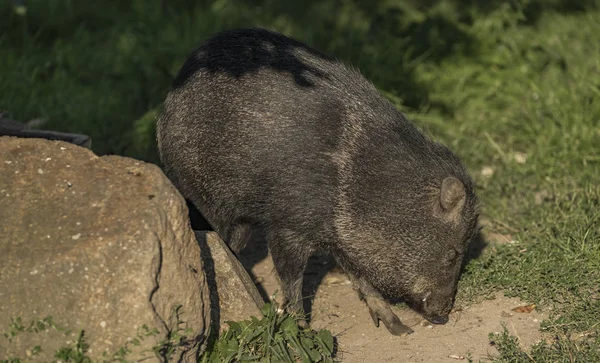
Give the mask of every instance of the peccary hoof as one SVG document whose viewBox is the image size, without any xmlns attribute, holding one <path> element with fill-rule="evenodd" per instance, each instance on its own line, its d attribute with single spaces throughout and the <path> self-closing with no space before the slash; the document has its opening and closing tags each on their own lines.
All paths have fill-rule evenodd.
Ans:
<svg viewBox="0 0 600 363">
<path fill-rule="evenodd" d="M 390 333 L 396 336 L 406 336 L 413 333 L 414 332 L 413 330 L 402 323 L 397 319 L 396 320 L 398 321 L 393 321 L 389 323 L 384 322 L 384 324 Z"/>
<path fill-rule="evenodd" d="M 379 320 L 383 321 L 384 324 L 387 329 L 392 335 L 401 336 L 405 336 L 410 334 L 414 332 L 412 329 L 402 323 L 396 315 L 390 312 L 389 314 L 385 314 L 383 318 L 373 310 L 369 309 L 370 314 L 373 321 L 376 327 L 379 327 Z"/>
</svg>

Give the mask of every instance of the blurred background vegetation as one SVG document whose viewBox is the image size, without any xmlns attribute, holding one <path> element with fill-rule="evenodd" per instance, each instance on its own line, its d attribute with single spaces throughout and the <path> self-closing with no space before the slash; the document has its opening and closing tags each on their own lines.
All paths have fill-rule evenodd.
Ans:
<svg viewBox="0 0 600 363">
<path fill-rule="evenodd" d="M 468 300 L 498 289 L 554 310 L 542 328 L 554 338 L 541 343 L 531 354 L 525 354 L 505 336 L 501 359 L 508 361 L 600 361 L 600 219 L 600 0 L 292 0 L 199 0 L 106 0 L 101 2 L 77 0 L 26 1 L 24 11 L 16 11 L 12 1 L 0 0 L 0 108 L 19 121 L 44 120 L 41 128 L 91 135 L 96 154 L 119 154 L 157 163 L 153 123 L 173 79 L 190 52 L 213 32 L 243 26 L 261 26 L 280 31 L 359 68 L 383 93 L 433 137 L 444 142 L 461 156 L 474 175 L 484 203 L 484 226 L 512 243 L 490 240 L 491 252 L 471 261 L 461 282 L 459 299 Z"/>
<path fill-rule="evenodd" d="M 495 103 L 502 103 L 501 96 L 494 96 L 504 79 L 495 79 L 498 72 L 536 72 L 554 65 L 566 67 L 566 59 L 549 44 L 550 38 L 537 36 L 536 42 L 526 38 L 536 35 L 535 27 L 548 14 L 577 14 L 596 7 L 596 1 L 540 0 L 503 1 L 447 0 L 305 0 L 301 1 L 239 0 L 187 1 L 183 0 L 81 1 L 71 0 L 25 1 L 26 13 L 21 15 L 14 11 L 12 1 L 0 1 L 0 75 L 0 109 L 10 112 L 12 117 L 23 121 L 36 118 L 48 119 L 44 128 L 88 134 L 92 137 L 94 149 L 98 154 L 118 154 L 156 161 L 152 132 L 152 122 L 177 71 L 191 51 L 212 33 L 220 30 L 244 26 L 261 26 L 284 32 L 357 67 L 394 101 L 408 111 L 439 115 L 450 123 L 457 109 L 481 92 L 481 87 L 472 87 L 469 83 L 489 82 L 492 87 L 485 87 Z M 520 70 L 514 58 L 530 69 Z M 515 31 L 515 27 L 529 29 L 528 33 Z"/>
</svg>

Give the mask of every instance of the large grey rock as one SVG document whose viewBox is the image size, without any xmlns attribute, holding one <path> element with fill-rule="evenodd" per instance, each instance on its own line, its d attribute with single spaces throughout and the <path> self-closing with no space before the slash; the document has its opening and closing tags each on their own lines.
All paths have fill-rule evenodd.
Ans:
<svg viewBox="0 0 600 363">
<path fill-rule="evenodd" d="M 200 250 L 193 232 L 190 227 L 184 200 L 157 166 L 117 156 L 98 157 L 89 150 L 63 142 L 0 137 L 0 331 L 10 332 L 10 317 L 20 317 L 25 325 L 32 320 L 49 316 L 59 325 L 73 331 L 66 335 L 52 331 L 37 333 L 21 332 L 10 342 L 0 335 L 0 359 L 26 356 L 36 344 L 43 347 L 35 361 L 51 361 L 56 349 L 76 340 L 78 332 L 83 328 L 89 347 L 88 355 L 95 359 L 100 358 L 104 352 L 112 353 L 126 345 L 133 350 L 128 360 L 150 357 L 149 361 L 161 361 L 150 349 L 179 327 L 186 330 L 187 344 L 178 348 L 169 361 L 193 361 L 209 331 L 210 321 L 209 292 Z M 131 342 L 143 323 L 157 330 L 158 336 L 145 338 L 138 347 Z M 179 305 L 179 320 L 172 312 Z"/>
</svg>

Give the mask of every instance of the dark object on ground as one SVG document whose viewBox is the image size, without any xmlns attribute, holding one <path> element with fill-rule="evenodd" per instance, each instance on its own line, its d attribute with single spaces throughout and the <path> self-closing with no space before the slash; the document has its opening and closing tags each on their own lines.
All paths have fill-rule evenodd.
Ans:
<svg viewBox="0 0 600 363">
<path fill-rule="evenodd" d="M 382 320 L 390 332 L 400 335 L 412 332 L 390 309 L 387 301 L 403 300 L 433 323 L 444 324 L 452 307 L 464 253 L 476 230 L 478 211 L 472 180 L 458 158 L 445 147 L 428 139 L 412 124 L 358 72 L 290 38 L 262 29 L 240 29 L 217 34 L 191 55 L 175 80 L 157 124 L 158 145 L 166 173 L 184 196 L 194 204 L 214 229 L 237 254 L 243 248 L 253 232 L 258 232 L 266 238 L 289 310 L 302 313 L 301 292 L 303 273 L 310 255 L 319 250 L 331 254 L 350 277 L 368 307 L 376 326 Z"/>
<path fill-rule="evenodd" d="M 74 144 L 86 148 L 91 149 L 91 138 L 88 136 L 80 134 L 68 133 L 44 130 L 36 130 L 28 129 L 26 125 L 14 120 L 4 118 L 2 113 L 0 113 L 0 136 L 11 136 L 23 138 L 40 138 L 50 140 L 62 141 Z"/>
</svg>

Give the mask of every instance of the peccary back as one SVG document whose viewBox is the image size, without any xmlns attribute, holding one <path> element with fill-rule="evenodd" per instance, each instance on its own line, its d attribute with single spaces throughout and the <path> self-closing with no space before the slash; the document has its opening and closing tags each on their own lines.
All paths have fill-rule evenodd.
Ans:
<svg viewBox="0 0 600 363">
<path fill-rule="evenodd" d="M 462 259 L 468 243 L 475 232 L 478 212 L 472 181 L 459 159 L 445 147 L 428 139 L 412 124 L 357 71 L 283 35 L 262 29 L 239 29 L 217 34 L 194 52 L 183 66 L 167 97 L 157 125 L 158 146 L 165 172 L 184 196 L 190 200 L 237 254 L 244 246 L 252 231 L 259 231 L 266 237 L 288 306 L 300 312 L 302 276 L 307 260 L 315 250 L 331 253 L 358 286 L 376 323 L 381 319 L 394 335 L 408 332 L 383 301 L 403 299 L 431 321 L 444 323 L 452 306 Z"/>
</svg>

